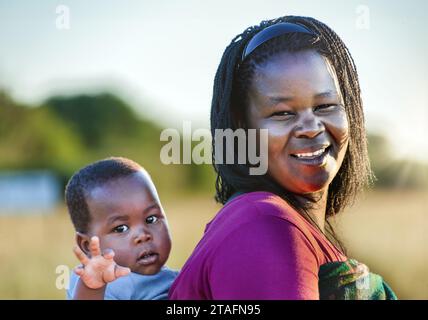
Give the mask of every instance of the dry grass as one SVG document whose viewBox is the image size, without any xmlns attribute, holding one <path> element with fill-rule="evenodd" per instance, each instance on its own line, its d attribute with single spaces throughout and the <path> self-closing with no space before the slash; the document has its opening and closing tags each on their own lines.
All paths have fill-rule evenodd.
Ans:
<svg viewBox="0 0 428 320">
<path fill-rule="evenodd" d="M 428 258 L 426 229 L 428 224 L 427 209 L 427 194 L 420 192 L 396 192 L 376 192 L 361 200 L 358 205 L 340 219 L 341 230 L 353 257 L 366 263 L 373 271 L 382 275 L 402 299 L 428 299 L 428 281 L 425 274 Z M 57 276 L 55 270 L 58 265 L 74 266 L 76 261 L 71 251 L 74 241 L 73 230 L 64 208 L 60 208 L 56 214 L 44 216 L 0 217 L 0 299 L 63 299 L 65 294 L 63 290 L 58 290 L 55 285 Z M 173 238 L 173 248 L 168 265 L 173 268 L 180 268 L 201 237 L 206 224 L 219 208 L 208 195 L 178 199 L 166 199 L 163 204 L 168 215 Z"/>
<path fill-rule="evenodd" d="M 377 191 L 360 200 L 350 211 L 342 215 L 338 220 L 340 227 L 340 231 L 349 251 L 348 256 L 352 256 L 368 265 L 372 271 L 381 275 L 395 291 L 400 299 L 428 299 L 428 280 L 426 276 L 428 261 L 428 193 L 424 191 L 397 191 L 390 192 Z"/>
</svg>

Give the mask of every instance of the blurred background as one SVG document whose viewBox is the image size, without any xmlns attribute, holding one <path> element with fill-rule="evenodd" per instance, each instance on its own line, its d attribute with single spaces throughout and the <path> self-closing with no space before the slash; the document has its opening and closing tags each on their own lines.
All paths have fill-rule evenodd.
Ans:
<svg viewBox="0 0 428 320">
<path fill-rule="evenodd" d="M 180 269 L 202 235 L 204 228 L 220 207 L 214 201 L 214 175 L 210 165 L 163 165 L 158 157 L 162 146 L 158 135 L 165 128 L 176 128 L 181 132 L 183 121 L 191 121 L 193 130 L 209 127 L 209 113 L 214 75 L 224 49 L 235 35 L 260 21 L 288 14 L 312 16 L 331 26 L 347 44 L 358 68 L 365 107 L 371 161 L 377 180 L 374 187 L 364 193 L 354 207 L 350 208 L 334 220 L 352 257 L 367 264 L 373 272 L 381 274 L 402 299 L 428 299 L 428 280 L 426 276 L 428 261 L 428 131 L 428 61 L 427 27 L 424 22 L 428 2 L 422 1 L 325 1 L 198 1 L 82 1 L 0 1 L 0 299 L 65 299 L 65 290 L 58 286 L 59 266 L 74 267 L 77 262 L 71 251 L 74 241 L 74 231 L 63 203 L 63 188 L 74 171 L 93 161 L 113 155 L 128 157 L 140 163 L 151 173 L 168 215 L 173 238 L 173 248 L 168 266 Z"/>
</svg>

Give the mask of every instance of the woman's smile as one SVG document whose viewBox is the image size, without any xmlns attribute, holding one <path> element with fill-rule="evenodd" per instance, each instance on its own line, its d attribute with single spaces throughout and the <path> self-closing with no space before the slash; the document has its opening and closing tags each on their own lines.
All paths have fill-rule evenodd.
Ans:
<svg viewBox="0 0 428 320">
<path fill-rule="evenodd" d="M 322 146 L 321 148 L 317 147 L 309 149 L 314 149 L 317 151 L 303 151 L 296 153 L 290 154 L 290 158 L 294 159 L 303 165 L 314 166 L 319 166 L 321 167 L 326 165 L 327 161 L 327 157 L 329 156 L 330 146 Z"/>
</svg>

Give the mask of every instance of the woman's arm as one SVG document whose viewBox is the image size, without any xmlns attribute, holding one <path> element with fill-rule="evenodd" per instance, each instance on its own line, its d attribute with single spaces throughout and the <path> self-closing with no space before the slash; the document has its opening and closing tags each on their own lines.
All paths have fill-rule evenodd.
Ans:
<svg viewBox="0 0 428 320">
<path fill-rule="evenodd" d="M 213 299 L 319 299 L 318 282 L 318 273 L 319 265 L 315 250 L 303 233 L 292 223 L 278 217 L 264 215 L 257 218 L 237 229 L 224 240 L 217 249 L 210 263 L 209 281 Z"/>
</svg>

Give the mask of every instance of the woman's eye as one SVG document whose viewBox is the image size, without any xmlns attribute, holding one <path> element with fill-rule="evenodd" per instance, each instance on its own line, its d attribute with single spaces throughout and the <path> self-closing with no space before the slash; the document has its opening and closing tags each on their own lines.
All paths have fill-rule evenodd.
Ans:
<svg viewBox="0 0 428 320">
<path fill-rule="evenodd" d="M 129 227 L 126 225 L 120 225 L 116 227 L 113 230 L 113 232 L 119 233 L 123 233 L 127 231 L 128 229 L 129 231 Z"/>
<path fill-rule="evenodd" d="M 333 110 L 338 106 L 335 104 L 325 104 L 317 106 L 313 109 L 316 111 L 329 111 Z"/>
<path fill-rule="evenodd" d="M 294 113 L 287 111 L 279 111 L 281 112 L 276 112 L 271 115 L 271 117 L 287 119 L 292 118 L 294 115 Z"/>
<path fill-rule="evenodd" d="M 153 215 L 146 218 L 146 223 L 151 224 L 152 224 L 158 221 L 158 218 L 155 216 Z"/>
</svg>

